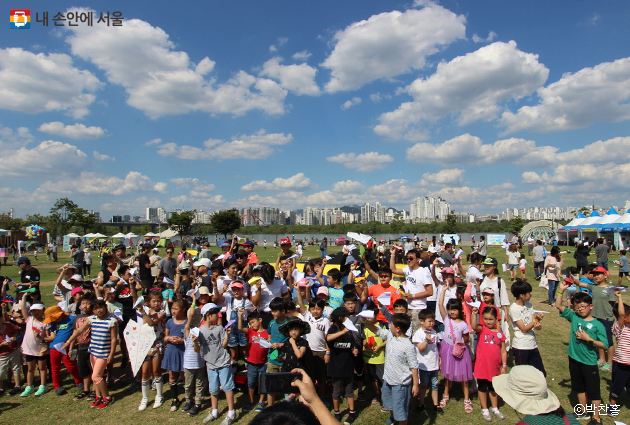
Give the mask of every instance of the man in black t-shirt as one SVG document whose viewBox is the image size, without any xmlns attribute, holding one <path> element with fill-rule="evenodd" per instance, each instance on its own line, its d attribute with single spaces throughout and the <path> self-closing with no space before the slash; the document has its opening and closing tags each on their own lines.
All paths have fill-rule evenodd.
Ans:
<svg viewBox="0 0 630 425">
<path fill-rule="evenodd" d="M 151 268 L 157 265 L 158 261 L 150 262 L 149 254 L 154 247 L 150 244 L 144 244 L 142 247 L 142 253 L 138 256 L 139 267 L 138 265 L 140 279 L 144 288 L 151 288 L 153 284 L 153 278 L 151 272 Z"/>
</svg>

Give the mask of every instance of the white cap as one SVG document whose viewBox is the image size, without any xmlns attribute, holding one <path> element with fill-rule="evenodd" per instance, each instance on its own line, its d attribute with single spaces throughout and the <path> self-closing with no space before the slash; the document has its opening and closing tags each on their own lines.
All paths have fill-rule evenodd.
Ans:
<svg viewBox="0 0 630 425">
<path fill-rule="evenodd" d="M 45 306 L 43 304 L 39 303 L 36 303 L 30 306 L 29 311 L 34 310 L 45 310 Z"/>
<path fill-rule="evenodd" d="M 207 258 L 203 258 L 193 263 L 193 265 L 194 267 L 205 266 L 208 268 L 212 267 L 211 266 L 211 260 Z"/>
<path fill-rule="evenodd" d="M 220 307 L 213 303 L 208 303 L 203 306 L 201 310 L 201 315 L 204 316 L 211 310 L 216 309 L 220 309 Z"/>
</svg>

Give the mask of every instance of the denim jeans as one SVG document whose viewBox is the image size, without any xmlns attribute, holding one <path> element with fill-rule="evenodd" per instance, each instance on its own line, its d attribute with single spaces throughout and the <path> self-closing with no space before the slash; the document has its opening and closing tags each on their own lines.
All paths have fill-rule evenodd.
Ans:
<svg viewBox="0 0 630 425">
<path fill-rule="evenodd" d="M 555 296 L 557 284 L 558 282 L 554 280 L 548 280 L 548 282 L 549 290 L 548 288 L 549 303 L 552 304 L 555 302 Z"/>
</svg>

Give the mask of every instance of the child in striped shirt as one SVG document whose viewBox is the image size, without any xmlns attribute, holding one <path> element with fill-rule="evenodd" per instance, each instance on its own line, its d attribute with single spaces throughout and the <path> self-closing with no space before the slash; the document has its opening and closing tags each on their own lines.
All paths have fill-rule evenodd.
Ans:
<svg viewBox="0 0 630 425">
<path fill-rule="evenodd" d="M 615 412 L 618 413 L 619 409 L 617 402 L 624 388 L 630 389 L 630 308 L 622 301 L 622 295 L 619 291 L 615 291 L 618 301 L 613 311 L 615 315 L 616 320 L 612 330 L 618 344 L 612 359 L 612 384 L 610 388 L 610 403 L 607 414 L 611 416 L 615 416 Z"/>
<path fill-rule="evenodd" d="M 117 320 L 109 314 L 105 300 L 95 300 L 92 305 L 92 310 L 94 313 L 85 324 L 75 331 L 69 340 L 64 344 L 63 349 L 67 350 L 72 342 L 74 341 L 89 328 L 91 328 L 91 337 L 89 349 L 91 366 L 93 370 L 92 375 L 92 381 L 94 385 L 96 393 L 96 399 L 90 408 L 104 409 L 114 401 L 107 388 L 107 384 L 103 377 L 108 364 L 113 361 L 118 336 L 117 327 Z"/>
</svg>

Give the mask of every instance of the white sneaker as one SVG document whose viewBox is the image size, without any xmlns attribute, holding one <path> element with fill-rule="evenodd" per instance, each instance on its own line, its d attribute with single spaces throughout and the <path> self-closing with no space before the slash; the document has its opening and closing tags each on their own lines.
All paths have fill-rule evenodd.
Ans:
<svg viewBox="0 0 630 425">
<path fill-rule="evenodd" d="M 236 418 L 230 418 L 229 416 L 225 416 L 227 417 L 222 421 L 220 425 L 231 425 L 235 419 Z"/>
<path fill-rule="evenodd" d="M 505 419 L 505 415 L 499 411 L 498 407 L 497 409 L 492 409 L 492 413 L 500 419 Z"/>
<path fill-rule="evenodd" d="M 162 397 L 156 396 L 156 398 L 154 402 L 153 408 L 156 409 L 162 406 L 164 402 L 164 397 Z"/>
<path fill-rule="evenodd" d="M 148 399 L 146 398 L 142 398 L 141 402 L 138 408 L 139 411 L 143 411 L 146 410 L 148 402 Z"/>
<path fill-rule="evenodd" d="M 485 421 L 490 422 L 492 421 L 492 417 L 489 411 L 487 410 L 482 410 L 482 415 Z"/>
<path fill-rule="evenodd" d="M 203 423 L 207 423 L 217 419 L 219 418 L 215 416 L 214 417 L 211 410 L 208 415 L 203 419 Z"/>
</svg>

